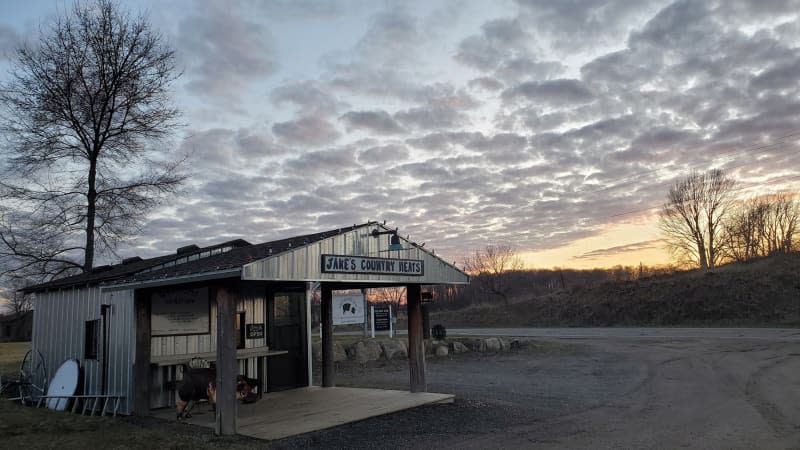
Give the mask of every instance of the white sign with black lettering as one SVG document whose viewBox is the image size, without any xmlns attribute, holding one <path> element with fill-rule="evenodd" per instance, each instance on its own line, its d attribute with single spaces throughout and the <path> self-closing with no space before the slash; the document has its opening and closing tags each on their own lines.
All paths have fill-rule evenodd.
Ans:
<svg viewBox="0 0 800 450">
<path fill-rule="evenodd" d="M 365 304 L 363 295 L 334 295 L 332 301 L 333 315 L 332 313 L 333 325 L 358 324 L 363 324 L 365 320 Z"/>
<path fill-rule="evenodd" d="M 151 335 L 156 336 L 200 334 L 210 333 L 209 317 L 210 315 L 208 287 L 202 288 L 156 292 L 152 294 L 151 329 Z"/>
<path fill-rule="evenodd" d="M 424 261 L 418 260 L 366 257 L 339 255 L 322 255 L 321 270 L 324 273 L 378 274 L 389 275 L 414 276 L 424 276 Z"/>
</svg>

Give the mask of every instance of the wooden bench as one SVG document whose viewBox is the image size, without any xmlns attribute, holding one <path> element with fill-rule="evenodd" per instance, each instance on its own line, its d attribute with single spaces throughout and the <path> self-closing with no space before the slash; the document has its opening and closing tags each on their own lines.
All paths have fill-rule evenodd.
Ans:
<svg viewBox="0 0 800 450">
<path fill-rule="evenodd" d="M 253 358 L 257 358 L 256 378 L 258 381 L 258 393 L 260 397 L 266 391 L 267 357 L 289 354 L 287 350 L 272 350 L 265 346 L 261 347 L 238 349 L 236 356 L 238 360 Z M 209 361 L 215 361 L 217 356 L 217 352 L 204 352 L 198 353 L 157 356 L 151 356 L 151 365 L 162 367 L 165 366 L 176 366 L 188 363 L 192 359 L 197 358 Z"/>
</svg>

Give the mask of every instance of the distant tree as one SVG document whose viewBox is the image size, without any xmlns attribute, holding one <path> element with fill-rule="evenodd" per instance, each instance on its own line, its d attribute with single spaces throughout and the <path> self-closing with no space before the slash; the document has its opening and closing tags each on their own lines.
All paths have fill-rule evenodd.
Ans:
<svg viewBox="0 0 800 450">
<path fill-rule="evenodd" d="M 370 290 L 372 295 L 370 295 L 371 300 L 382 302 L 386 302 L 392 305 L 395 312 L 400 312 L 400 301 L 406 298 L 406 287 L 385 287 L 383 288 L 375 288 Z"/>
<path fill-rule="evenodd" d="M 759 256 L 766 256 L 776 253 L 785 253 L 793 250 L 795 243 L 795 236 L 800 216 L 800 203 L 794 197 L 787 195 L 771 195 L 757 197 L 742 204 L 730 217 L 725 223 L 724 238 L 724 248 L 725 254 L 731 261 L 746 261 Z"/>
<path fill-rule="evenodd" d="M 133 17 L 110 0 L 96 0 L 89 2 L 78 2 L 41 29 L 38 43 L 19 47 L 7 81 L 0 85 L 0 132 L 7 141 L 0 170 L 0 274 L 36 276 L 44 280 L 71 273 L 91 271 L 97 254 L 112 254 L 120 241 L 136 232 L 146 216 L 167 194 L 175 191 L 185 177 L 181 172 L 181 161 L 173 160 L 160 148 L 154 148 L 178 126 L 179 111 L 169 104 L 169 89 L 176 76 L 173 51 L 165 45 L 161 36 L 151 30 L 145 16 Z"/>
<path fill-rule="evenodd" d="M 503 300 L 505 306 L 509 307 L 509 293 L 511 286 L 508 282 L 507 277 L 510 272 L 522 270 L 524 265 L 511 246 L 503 245 L 487 245 L 484 250 L 477 250 L 471 255 L 464 258 L 465 271 L 474 276 L 474 280 L 483 292 L 496 296 Z"/>
<path fill-rule="evenodd" d="M 10 314 L 16 315 L 33 309 L 33 301 L 31 295 L 25 295 L 18 290 L 24 287 L 29 283 L 22 279 L 12 279 L 7 282 L 5 288 L 0 288 L 0 304 L 2 304 Z"/>
<path fill-rule="evenodd" d="M 722 224 L 732 205 L 732 192 L 736 182 L 727 176 L 722 170 L 712 170 L 705 173 L 694 172 L 687 177 L 676 182 L 670 189 L 665 203 L 662 208 L 659 225 L 672 254 L 682 262 L 699 266 L 703 269 L 713 269 L 722 257 L 721 250 L 723 242 L 720 238 Z"/>
</svg>

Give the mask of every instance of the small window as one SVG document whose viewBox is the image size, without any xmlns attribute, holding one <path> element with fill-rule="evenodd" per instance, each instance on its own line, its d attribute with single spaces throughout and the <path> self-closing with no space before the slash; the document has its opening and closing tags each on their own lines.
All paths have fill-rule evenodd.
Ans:
<svg viewBox="0 0 800 450">
<path fill-rule="evenodd" d="M 99 335 L 100 325 L 99 327 L 100 320 L 85 321 L 84 359 L 98 359 L 98 347 Z"/>
<path fill-rule="evenodd" d="M 245 348 L 245 312 L 238 312 L 236 315 L 236 348 L 241 349 Z"/>
</svg>

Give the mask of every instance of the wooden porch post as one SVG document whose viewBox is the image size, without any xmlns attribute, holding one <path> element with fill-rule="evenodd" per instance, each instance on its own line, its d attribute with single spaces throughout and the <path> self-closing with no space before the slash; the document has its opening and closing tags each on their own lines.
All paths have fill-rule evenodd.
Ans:
<svg viewBox="0 0 800 450">
<path fill-rule="evenodd" d="M 425 368 L 425 360 L 421 303 L 421 285 L 407 285 L 407 291 L 408 338 L 409 348 L 408 352 L 409 356 L 410 388 L 411 392 L 427 392 L 427 388 Z"/>
<path fill-rule="evenodd" d="M 238 404 L 236 400 L 235 383 L 238 374 L 236 354 L 236 342 L 235 319 L 237 297 L 234 289 L 229 285 L 223 285 L 216 288 L 217 322 L 217 331 L 216 350 L 217 354 L 216 367 L 216 401 L 215 434 L 220 435 L 232 435 L 238 432 L 237 424 Z"/>
<path fill-rule="evenodd" d="M 333 332 L 332 305 L 332 286 L 328 283 L 321 283 L 321 316 L 322 340 L 321 344 L 322 350 L 322 387 L 335 387 L 334 347 Z"/>
<path fill-rule="evenodd" d="M 151 384 L 150 373 L 151 351 L 151 303 L 150 296 L 144 294 L 139 291 L 135 291 L 134 296 L 135 320 L 135 351 L 132 386 L 133 397 L 132 402 L 134 415 L 142 417 L 150 415 L 150 394 Z"/>
</svg>

